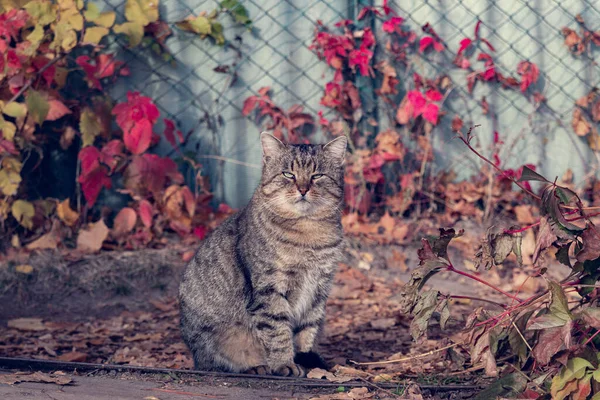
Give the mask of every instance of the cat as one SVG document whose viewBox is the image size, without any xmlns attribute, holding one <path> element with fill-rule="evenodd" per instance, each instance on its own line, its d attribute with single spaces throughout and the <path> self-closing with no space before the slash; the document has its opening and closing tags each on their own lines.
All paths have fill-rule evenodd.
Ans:
<svg viewBox="0 0 600 400">
<path fill-rule="evenodd" d="M 260 183 L 247 206 L 228 218 L 202 241 L 197 252 L 187 266 L 180 286 L 181 334 L 193 356 L 195 369 L 293 376 L 304 376 L 307 368 L 328 367 L 315 349 L 317 338 L 324 324 L 325 305 L 338 264 L 342 260 L 344 243 L 341 222 L 341 212 L 344 195 L 344 162 L 347 144 L 347 137 L 339 137 L 324 145 L 287 145 L 268 133 L 262 132 L 263 168 Z"/>
</svg>

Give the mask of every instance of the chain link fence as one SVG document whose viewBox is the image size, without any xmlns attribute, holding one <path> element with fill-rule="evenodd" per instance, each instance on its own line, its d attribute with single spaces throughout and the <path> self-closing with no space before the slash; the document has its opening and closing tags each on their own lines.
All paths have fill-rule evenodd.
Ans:
<svg viewBox="0 0 600 400">
<path fill-rule="evenodd" d="M 219 47 L 190 33 L 174 30 L 166 45 L 173 56 L 175 65 L 158 57 L 149 57 L 150 49 L 130 51 L 116 41 L 133 74 L 112 95 L 121 101 L 128 90 L 137 90 L 154 99 L 164 117 L 175 119 L 182 132 L 191 134 L 187 147 L 210 172 L 216 195 L 233 206 L 243 205 L 252 193 L 260 174 L 259 129 L 250 117 L 244 117 L 241 112 L 244 100 L 266 86 L 270 87 L 274 103 L 287 108 L 297 103 L 314 116 L 324 108 L 319 105 L 325 83 L 331 79 L 331 70 L 309 49 L 318 19 L 329 26 L 342 19 L 354 19 L 361 8 L 373 2 L 363 0 L 240 0 L 252 20 L 253 28 L 250 32 L 230 21 L 223 20 L 225 37 L 239 50 Z M 509 144 L 505 162 L 516 167 L 526 163 L 544 164 L 543 172 L 551 176 L 561 174 L 567 168 L 573 169 L 577 182 L 589 168 L 594 156 L 586 144 L 573 134 L 570 121 L 574 102 L 598 83 L 598 67 L 569 53 L 561 33 L 562 26 L 578 29 L 575 16 L 580 14 L 591 30 L 600 29 L 600 8 L 593 0 L 525 0 L 403 1 L 390 0 L 389 4 L 409 27 L 420 34 L 420 27 L 429 22 L 455 55 L 462 37 L 472 37 L 477 20 L 482 20 L 481 32 L 495 47 L 494 59 L 500 72 L 514 75 L 519 61 L 528 60 L 537 64 L 540 70 L 539 90 L 548 100 L 536 113 L 533 104 L 517 91 L 506 91 L 495 85 L 477 85 L 473 94 L 467 93 L 465 71 L 452 69 L 441 53 L 421 57 L 417 68 L 426 76 L 434 71 L 446 71 L 456 85 L 456 95 L 443 105 L 449 116 L 435 137 L 434 145 L 442 168 L 453 168 L 467 173 L 480 165 L 453 143 L 449 123 L 455 113 L 466 117 L 465 122 L 483 125 L 476 133 L 482 147 L 490 144 L 494 130 Z M 160 2 L 161 19 L 171 23 L 218 7 L 218 2 L 211 0 L 171 0 Z M 114 9 L 122 17 L 125 1 L 106 0 L 106 8 Z M 220 73 L 218 66 L 230 65 L 229 74 Z M 484 95 L 490 110 L 484 113 L 481 105 Z"/>
</svg>

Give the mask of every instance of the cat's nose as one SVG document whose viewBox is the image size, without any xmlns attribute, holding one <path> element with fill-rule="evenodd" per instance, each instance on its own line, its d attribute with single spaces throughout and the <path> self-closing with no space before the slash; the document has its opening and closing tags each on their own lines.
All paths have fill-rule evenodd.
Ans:
<svg viewBox="0 0 600 400">
<path fill-rule="evenodd" d="M 298 190 L 302 196 L 305 196 L 306 194 L 309 190 L 309 188 L 308 187 L 304 188 L 303 187 L 299 187 Z"/>
</svg>

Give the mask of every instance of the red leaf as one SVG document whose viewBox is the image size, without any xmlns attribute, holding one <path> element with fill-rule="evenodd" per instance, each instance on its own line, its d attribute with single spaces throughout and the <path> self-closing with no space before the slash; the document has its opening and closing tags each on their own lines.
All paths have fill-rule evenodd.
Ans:
<svg viewBox="0 0 600 400">
<path fill-rule="evenodd" d="M 463 122 L 461 118 L 457 115 L 456 114 L 452 121 L 451 126 L 452 131 L 455 132 L 460 132 L 463 126 Z"/>
<path fill-rule="evenodd" d="M 180 130 L 175 131 L 175 124 L 172 120 L 168 119 L 164 119 L 165 126 L 164 135 L 166 139 L 174 148 L 178 148 L 176 141 L 175 134 L 176 134 L 179 139 L 180 143 L 183 143 L 183 135 Z"/>
<path fill-rule="evenodd" d="M 46 117 L 46 121 L 54 121 L 61 118 L 66 115 L 72 113 L 60 100 L 52 99 L 48 100 L 49 105 L 49 109 L 48 113 Z"/>
<path fill-rule="evenodd" d="M 528 61 L 521 61 L 517 67 L 517 73 L 522 76 L 522 80 L 520 86 L 520 90 L 524 93 L 532 84 L 536 83 L 539 77 L 539 69 L 536 64 L 532 63 Z"/>
<path fill-rule="evenodd" d="M 386 33 L 391 33 L 395 32 L 398 27 L 402 24 L 404 20 L 400 17 L 393 17 L 387 20 L 388 21 L 383 22 L 382 27 L 383 31 L 388 32 Z"/>
<path fill-rule="evenodd" d="M 357 17 L 357 20 L 362 20 L 371 10 L 371 8 L 369 7 L 363 7 L 363 8 L 359 13 Z"/>
<path fill-rule="evenodd" d="M 376 44 L 376 40 L 374 35 L 371 29 L 369 28 L 365 28 L 363 33 L 361 46 L 366 46 L 368 49 Z"/>
<path fill-rule="evenodd" d="M 433 103 L 429 103 L 423 112 L 423 118 L 435 125 L 437 124 L 439 110 L 439 106 L 437 104 Z"/>
<path fill-rule="evenodd" d="M 207 229 L 205 226 L 198 226 L 193 229 L 193 234 L 201 240 L 203 240 L 204 239 L 206 235 L 208 230 Z"/>
<path fill-rule="evenodd" d="M 124 132 L 124 136 L 123 141 L 126 147 L 131 153 L 136 154 L 141 154 L 145 152 L 150 146 L 152 138 L 152 126 L 148 120 L 142 120 L 136 124 L 131 130 Z"/>
<path fill-rule="evenodd" d="M 80 150 L 78 157 L 81 164 L 81 175 L 86 175 L 99 166 L 100 151 L 96 147 L 92 146 L 87 146 Z"/>
<path fill-rule="evenodd" d="M 124 64 L 124 62 L 116 61 L 113 55 L 109 54 L 102 53 L 97 56 L 96 61 L 96 77 L 100 79 L 108 77 L 114 75 L 116 68 Z"/>
<path fill-rule="evenodd" d="M 7 65 L 9 72 L 13 73 L 17 70 L 21 69 L 22 65 L 18 55 L 17 54 L 15 50 L 11 49 L 7 51 L 6 58 Z"/>
<path fill-rule="evenodd" d="M 53 83 L 56 71 L 55 65 L 49 65 L 53 61 L 44 56 L 37 56 L 32 61 L 32 65 L 38 73 L 43 69 L 42 76 L 46 82 L 47 85 L 49 86 Z"/>
<path fill-rule="evenodd" d="M 464 51 L 471 45 L 472 41 L 470 38 L 463 38 L 465 39 L 461 40 L 460 45 L 458 52 L 459 55 Z"/>
<path fill-rule="evenodd" d="M 413 117 L 415 117 L 421 114 L 426 104 L 426 100 L 422 93 L 417 91 L 411 91 L 407 94 L 409 102 L 412 104 L 413 108 Z"/>
<path fill-rule="evenodd" d="M 385 14 L 385 15 L 389 15 L 395 12 L 388 6 L 388 0 L 383 0 L 383 4 L 382 8 Z"/>
<path fill-rule="evenodd" d="M 428 36 L 421 38 L 419 46 L 419 52 L 422 53 L 434 42 L 434 39 L 432 37 Z"/>
<path fill-rule="evenodd" d="M 125 186 L 129 189 L 137 193 L 142 193 L 145 191 L 149 191 L 153 193 L 159 193 L 164 189 L 167 182 L 179 183 L 183 182 L 183 177 L 179 172 L 176 163 L 171 159 L 167 157 L 163 158 L 157 155 L 147 153 L 140 156 L 134 156 L 125 171 Z"/>
<path fill-rule="evenodd" d="M 547 365 L 556 353 L 566 348 L 569 348 L 571 344 L 571 333 L 573 322 L 568 320 L 564 326 L 554 327 L 540 330 L 538 341 L 537 345 L 533 349 L 532 355 L 542 366 Z"/>
<path fill-rule="evenodd" d="M 103 187 L 111 188 L 112 184 L 110 177 L 107 174 L 106 168 L 102 166 L 99 166 L 87 173 L 79 176 L 78 181 L 81 185 L 84 196 L 89 206 L 93 206 L 97 199 L 97 198 Z"/>
<path fill-rule="evenodd" d="M 357 66 L 362 76 L 369 76 L 369 63 L 373 55 L 373 52 L 365 47 L 361 46 L 358 50 L 352 50 L 349 55 L 349 65 L 351 68 Z"/>
<path fill-rule="evenodd" d="M 244 102 L 242 113 L 244 116 L 248 116 L 255 108 L 257 104 L 257 97 L 255 96 L 249 96 Z"/>
<path fill-rule="evenodd" d="M 117 125 L 125 132 L 127 132 L 132 129 L 135 124 L 146 120 L 151 126 L 157 121 L 160 114 L 158 109 L 149 97 L 140 95 L 139 92 L 127 92 L 127 102 L 117 104 L 112 110 L 112 114 L 116 116 Z"/>
<path fill-rule="evenodd" d="M 146 228 L 150 228 L 152 225 L 153 215 L 154 211 L 152 205 L 146 200 L 141 200 L 138 205 L 138 213 L 142 222 Z"/>
<path fill-rule="evenodd" d="M 479 34 L 481 23 L 481 22 L 479 19 L 474 30 L 474 35 L 476 39 L 479 39 Z"/>
<path fill-rule="evenodd" d="M 431 101 L 441 101 L 443 97 L 443 95 L 438 91 L 433 89 L 429 89 L 425 94 L 427 98 Z"/>
</svg>

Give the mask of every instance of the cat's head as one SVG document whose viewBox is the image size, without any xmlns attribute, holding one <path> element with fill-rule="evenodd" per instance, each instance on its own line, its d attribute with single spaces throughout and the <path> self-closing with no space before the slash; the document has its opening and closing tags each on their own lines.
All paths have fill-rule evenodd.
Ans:
<svg viewBox="0 0 600 400">
<path fill-rule="evenodd" d="M 261 138 L 263 153 L 263 169 L 260 189 L 264 200 L 263 205 L 271 211 L 284 218 L 312 217 L 316 218 L 329 215 L 339 210 L 342 205 L 344 182 L 344 162 L 347 144 L 347 139 L 343 136 L 335 139 L 324 145 L 286 145 L 270 134 L 263 132 Z"/>
</svg>

